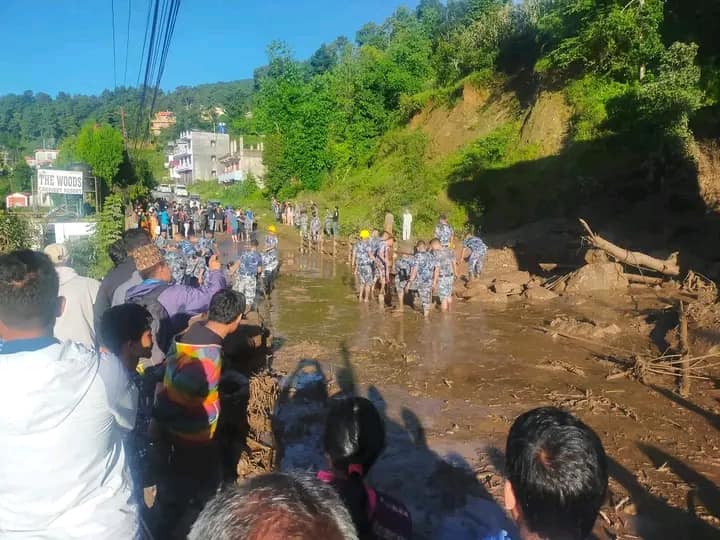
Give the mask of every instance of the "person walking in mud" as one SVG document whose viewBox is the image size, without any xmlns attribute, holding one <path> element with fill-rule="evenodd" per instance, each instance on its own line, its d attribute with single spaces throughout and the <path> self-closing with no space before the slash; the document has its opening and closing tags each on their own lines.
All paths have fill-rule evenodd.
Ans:
<svg viewBox="0 0 720 540">
<path fill-rule="evenodd" d="M 452 227 L 448 222 L 446 214 L 440 214 L 439 221 L 435 228 L 434 232 L 434 236 L 438 239 L 443 247 L 447 248 L 452 246 L 454 242 L 454 231 Z"/>
<path fill-rule="evenodd" d="M 452 302 L 453 283 L 457 274 L 454 254 L 450 248 L 442 246 L 440 240 L 436 238 L 431 241 L 431 248 L 436 261 L 438 273 L 436 290 L 440 302 L 441 310 L 445 312 L 450 310 Z"/>
<path fill-rule="evenodd" d="M 264 240 L 264 250 L 262 256 L 262 260 L 264 272 L 264 283 L 265 291 L 268 292 L 272 289 L 272 284 L 276 276 L 279 264 L 278 239 L 276 226 L 272 224 L 267 227 L 267 233 Z"/>
<path fill-rule="evenodd" d="M 485 257 L 487 253 L 487 247 L 483 240 L 467 232 L 463 244 L 463 249 L 461 255 L 461 259 L 467 261 L 468 280 L 472 280 L 480 275 L 483 269 Z"/>
<path fill-rule="evenodd" d="M 374 252 L 375 262 L 375 275 L 380 284 L 380 291 L 378 297 L 379 303 L 383 304 L 386 297 L 389 293 L 387 286 L 390 281 L 390 262 L 389 258 L 390 250 L 393 244 L 393 238 L 388 232 L 384 232 L 377 245 L 376 251 Z"/>
<path fill-rule="evenodd" d="M 395 263 L 395 286 L 398 297 L 398 308 L 402 309 L 405 303 L 406 296 L 409 296 L 409 287 L 410 277 L 415 264 L 415 258 L 413 254 L 405 253 L 401 253 Z"/>
<path fill-rule="evenodd" d="M 311 248 L 317 251 L 321 251 L 321 224 L 320 219 L 317 212 L 313 212 L 313 214 L 310 225 L 310 236 Z"/>
<path fill-rule="evenodd" d="M 374 258 L 370 242 L 370 233 L 366 230 L 361 230 L 359 236 L 359 241 L 355 244 L 355 248 L 353 258 L 355 273 L 358 281 L 359 291 L 358 297 L 360 302 L 369 302 L 372 292 L 372 288 L 374 283 L 373 260 Z"/>
<path fill-rule="evenodd" d="M 436 259 L 433 254 L 427 251 L 427 246 L 425 242 L 421 240 L 416 244 L 415 265 L 412 270 L 409 282 L 416 285 L 421 304 L 422 310 L 425 317 L 429 317 L 432 301 L 433 291 L 436 287 L 438 283 L 439 272 Z"/>
<path fill-rule="evenodd" d="M 248 310 L 251 310 L 255 304 L 257 289 L 257 281 L 263 270 L 262 261 L 262 257 L 258 251 L 258 242 L 254 238 L 250 243 L 250 247 L 249 251 L 244 251 L 238 260 L 230 269 L 230 273 L 235 275 L 233 282 L 233 290 L 242 293 L 245 297 Z"/>
<path fill-rule="evenodd" d="M 299 220 L 299 224 L 301 243 L 301 249 L 300 247 L 301 254 L 307 252 L 309 248 L 309 221 L 307 211 L 303 209 L 300 211 Z"/>
</svg>

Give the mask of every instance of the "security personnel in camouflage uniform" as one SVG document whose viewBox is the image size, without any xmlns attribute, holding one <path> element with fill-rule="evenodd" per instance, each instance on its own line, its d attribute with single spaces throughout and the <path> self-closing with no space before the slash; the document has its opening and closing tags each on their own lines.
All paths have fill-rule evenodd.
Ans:
<svg viewBox="0 0 720 540">
<path fill-rule="evenodd" d="M 435 237 L 440 241 L 442 247 L 450 247 L 453 242 L 454 238 L 454 233 L 453 229 L 449 224 L 447 220 L 447 216 L 443 214 L 440 216 L 439 223 L 436 225 L 434 233 Z"/>
<path fill-rule="evenodd" d="M 276 234 L 277 231 L 275 225 L 270 224 L 267 228 L 267 233 L 264 240 L 264 250 L 262 254 L 262 261 L 264 272 L 264 281 L 265 289 L 269 292 L 272 288 L 272 282 L 276 276 L 279 264 L 278 238 Z"/>
<path fill-rule="evenodd" d="M 178 284 L 184 284 L 184 279 L 186 267 L 186 260 L 181 251 L 174 247 L 168 247 L 164 255 L 164 259 L 171 270 L 174 282 Z"/>
<path fill-rule="evenodd" d="M 262 272 L 262 256 L 257 252 L 258 244 L 257 240 L 252 240 L 250 244 L 250 250 L 243 252 L 234 267 L 235 278 L 233 282 L 233 289 L 241 293 L 245 296 L 247 308 L 251 309 L 255 303 L 255 299 L 257 290 L 257 281 L 258 277 Z"/>
<path fill-rule="evenodd" d="M 463 243 L 462 259 L 467 260 L 468 268 L 468 277 L 471 279 L 477 277 L 482 272 L 485 258 L 487 251 L 487 246 L 479 237 L 467 234 Z"/>
<path fill-rule="evenodd" d="M 442 246 L 439 239 L 433 239 L 431 246 L 436 262 L 438 271 L 437 290 L 437 294 L 443 311 L 448 311 L 451 306 L 453 285 L 456 273 L 456 266 L 454 253 L 448 248 Z"/>
<path fill-rule="evenodd" d="M 395 286 L 400 306 L 401 308 L 404 304 L 406 292 L 409 291 L 410 278 L 413 269 L 416 263 L 414 255 L 404 254 L 395 261 Z"/>
<path fill-rule="evenodd" d="M 359 295 L 359 300 L 367 302 L 370 300 L 371 292 L 374 282 L 374 272 L 373 267 L 374 257 L 371 246 L 370 240 L 370 233 L 366 229 L 359 232 L 360 240 L 354 245 L 354 254 L 353 258 L 355 270 L 360 290 Z"/>
<path fill-rule="evenodd" d="M 410 277 L 410 282 L 414 282 L 417 288 L 424 315 L 428 318 L 432 304 L 432 291 L 436 287 L 438 280 L 438 275 L 437 261 L 433 254 L 427 251 L 427 247 L 424 241 L 419 241 L 416 246 L 415 264 Z"/>
<path fill-rule="evenodd" d="M 308 216 L 306 210 L 302 210 L 299 217 L 299 224 L 301 240 L 301 251 L 309 247 L 309 221 Z"/>
</svg>

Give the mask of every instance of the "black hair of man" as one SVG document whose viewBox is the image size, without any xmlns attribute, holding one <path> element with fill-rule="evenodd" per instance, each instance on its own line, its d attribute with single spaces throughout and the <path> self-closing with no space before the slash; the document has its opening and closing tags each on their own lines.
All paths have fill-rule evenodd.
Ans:
<svg viewBox="0 0 720 540">
<path fill-rule="evenodd" d="M 106 310 L 102 316 L 100 326 L 100 343 L 118 357 L 121 355 L 122 347 L 126 343 L 139 341 L 144 333 L 151 329 L 152 321 L 152 316 L 145 307 L 138 304 L 129 303 L 116 306 Z"/>
<path fill-rule="evenodd" d="M 127 259 L 127 252 L 124 239 L 119 239 L 114 242 L 108 247 L 108 254 L 115 267 L 122 263 Z"/>
<path fill-rule="evenodd" d="M 257 248 L 259 246 L 259 242 L 255 239 L 254 238 L 251 242 L 251 246 Z"/>
<path fill-rule="evenodd" d="M 229 324 L 234 322 L 245 312 L 246 306 L 246 300 L 244 295 L 231 289 L 227 288 L 216 292 L 210 302 L 208 313 L 208 320 L 224 324 Z"/>
<path fill-rule="evenodd" d="M 357 534 L 347 511 L 332 487 L 305 473 L 271 473 L 253 478 L 242 485 L 232 485 L 225 489 L 206 505 L 190 531 L 189 540 L 283 540 L 287 538 L 335 540 L 357 540 Z"/>
<path fill-rule="evenodd" d="M 583 540 L 590 535 L 600 508 L 606 494 L 608 479 L 606 454 L 599 438 L 591 428 L 569 413 L 553 407 L 543 407 L 526 412 L 516 419 L 509 432 L 506 449 L 506 474 L 512 488 L 520 513 L 521 525 L 541 538 L 556 540 Z"/>
<path fill-rule="evenodd" d="M 52 327 L 58 312 L 58 304 L 59 278 L 54 266 L 48 256 L 43 253 L 27 250 L 19 250 L 0 256 L 0 319 L 7 326 L 13 328 L 29 327 L 34 328 Z"/>
<path fill-rule="evenodd" d="M 129 254 L 136 249 L 143 246 L 151 243 L 150 237 L 146 230 L 138 228 L 128 230 L 123 234 L 123 238 L 128 255 Z"/>
</svg>

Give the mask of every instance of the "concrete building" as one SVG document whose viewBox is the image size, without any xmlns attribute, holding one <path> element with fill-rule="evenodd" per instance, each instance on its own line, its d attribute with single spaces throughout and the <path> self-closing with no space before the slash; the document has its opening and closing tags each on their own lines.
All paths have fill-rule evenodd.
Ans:
<svg viewBox="0 0 720 540">
<path fill-rule="evenodd" d="M 263 142 L 253 145 L 245 146 L 243 136 L 236 140 L 230 141 L 230 152 L 220 157 L 219 160 L 222 166 L 222 171 L 218 176 L 218 180 L 223 183 L 230 183 L 246 180 L 250 173 L 261 186 L 265 172 L 265 167 L 263 163 Z"/>
<path fill-rule="evenodd" d="M 59 151 L 54 149 L 36 149 L 34 155 L 35 167 L 39 168 L 48 167 L 52 167 L 54 163 L 57 159 Z"/>
<path fill-rule="evenodd" d="M 171 182 L 188 185 L 200 180 L 208 180 L 217 179 L 221 165 L 218 158 L 230 153 L 230 142 L 228 134 L 191 130 L 182 133 L 179 139 L 169 144 L 170 148 L 167 165 Z"/>
<path fill-rule="evenodd" d="M 175 113 L 171 111 L 159 111 L 156 112 L 152 121 L 151 122 L 150 130 L 152 134 L 156 136 L 159 135 L 162 130 L 166 129 L 175 125 L 176 121 Z"/>
</svg>

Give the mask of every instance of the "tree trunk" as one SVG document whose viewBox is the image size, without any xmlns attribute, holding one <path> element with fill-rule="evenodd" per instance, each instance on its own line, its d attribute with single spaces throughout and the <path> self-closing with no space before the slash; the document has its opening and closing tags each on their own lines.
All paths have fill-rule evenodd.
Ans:
<svg viewBox="0 0 720 540">
<path fill-rule="evenodd" d="M 595 234 L 585 220 L 579 219 L 580 222 L 587 233 L 587 239 L 593 246 L 606 252 L 619 262 L 638 267 L 646 268 L 670 276 L 679 276 L 680 269 L 676 259 L 676 254 L 665 260 L 655 258 L 643 253 L 628 250 L 620 247 L 604 239 L 600 236 Z"/>
</svg>

